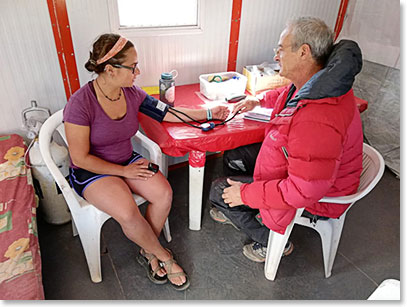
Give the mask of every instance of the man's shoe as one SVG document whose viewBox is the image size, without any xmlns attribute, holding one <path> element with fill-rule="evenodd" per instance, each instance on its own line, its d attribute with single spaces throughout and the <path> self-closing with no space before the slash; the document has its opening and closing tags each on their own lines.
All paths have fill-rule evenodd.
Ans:
<svg viewBox="0 0 407 307">
<path fill-rule="evenodd" d="M 214 207 L 212 207 L 209 212 L 212 219 L 217 222 L 223 224 L 229 224 L 231 225 L 238 230 L 240 229 L 230 220 L 230 219 L 225 216 L 223 212 Z"/>
<path fill-rule="evenodd" d="M 267 251 L 267 247 L 264 247 L 264 246 L 257 242 L 251 242 L 253 243 L 248 244 L 243 247 L 243 254 L 249 259 L 255 262 L 265 262 L 266 255 Z"/>
<path fill-rule="evenodd" d="M 261 244 L 257 242 L 253 242 L 249 244 L 248 244 L 243 247 L 243 254 L 249 259 L 253 261 L 258 262 L 260 263 L 265 262 L 267 251 L 267 247 L 266 247 Z M 294 247 L 291 241 L 288 241 L 284 249 L 282 257 L 283 256 L 287 256 L 292 253 Z"/>
</svg>

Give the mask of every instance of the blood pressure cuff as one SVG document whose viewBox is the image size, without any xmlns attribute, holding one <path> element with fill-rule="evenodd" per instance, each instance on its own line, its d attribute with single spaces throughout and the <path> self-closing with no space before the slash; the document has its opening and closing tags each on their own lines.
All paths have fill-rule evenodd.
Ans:
<svg viewBox="0 0 407 307">
<path fill-rule="evenodd" d="M 149 95 L 148 94 L 140 106 L 140 107 L 139 111 L 159 122 L 162 122 L 165 116 L 168 111 L 169 106 L 168 105 Z"/>
</svg>

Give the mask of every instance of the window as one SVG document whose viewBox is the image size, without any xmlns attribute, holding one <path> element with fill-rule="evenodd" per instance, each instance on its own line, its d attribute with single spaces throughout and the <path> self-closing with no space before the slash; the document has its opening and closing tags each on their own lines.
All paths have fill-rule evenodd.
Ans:
<svg viewBox="0 0 407 307">
<path fill-rule="evenodd" d="M 200 8 L 201 0 L 109 0 L 109 12 L 113 29 L 112 30 L 121 32 L 144 33 L 144 34 L 153 32 L 168 33 L 174 34 L 178 31 L 199 29 L 201 28 L 200 19 Z"/>
</svg>

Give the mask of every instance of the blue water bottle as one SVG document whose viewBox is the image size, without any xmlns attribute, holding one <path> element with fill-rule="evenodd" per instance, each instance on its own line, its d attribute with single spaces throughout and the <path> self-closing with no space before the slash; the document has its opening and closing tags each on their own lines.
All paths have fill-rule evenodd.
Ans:
<svg viewBox="0 0 407 307">
<path fill-rule="evenodd" d="M 168 73 L 166 72 L 161 74 L 161 78 L 159 81 L 159 86 L 160 100 L 165 103 L 171 106 L 174 106 L 175 96 L 175 78 L 176 78 L 178 74 L 176 70 L 174 70 Z"/>
</svg>

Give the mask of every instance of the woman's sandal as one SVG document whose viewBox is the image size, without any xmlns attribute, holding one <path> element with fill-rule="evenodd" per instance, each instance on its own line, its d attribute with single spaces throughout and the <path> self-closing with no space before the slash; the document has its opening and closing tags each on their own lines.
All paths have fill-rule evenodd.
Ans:
<svg viewBox="0 0 407 307">
<path fill-rule="evenodd" d="M 137 260 L 139 263 L 141 265 L 146 269 L 148 278 L 155 284 L 164 284 L 168 281 L 167 275 L 161 276 L 160 277 L 157 273 L 162 267 L 160 266 L 160 262 L 157 263 L 159 264 L 155 270 L 153 270 L 151 266 L 151 262 L 155 259 L 157 259 L 155 255 L 149 253 L 145 253 L 144 250 L 141 250 L 139 255 L 137 256 Z"/>
<path fill-rule="evenodd" d="M 168 249 L 167 249 L 170 253 L 171 257 L 170 259 L 164 262 L 160 262 L 164 265 L 164 267 L 167 272 L 167 278 L 170 282 L 170 283 L 177 291 L 181 291 L 185 290 L 190 286 L 190 282 L 188 276 L 184 271 L 182 272 L 172 273 L 172 265 L 176 262 L 173 257 L 172 252 Z M 179 277 L 181 276 L 185 276 L 186 280 L 183 284 L 179 285 L 173 284 L 170 279 L 175 277 Z"/>
</svg>

